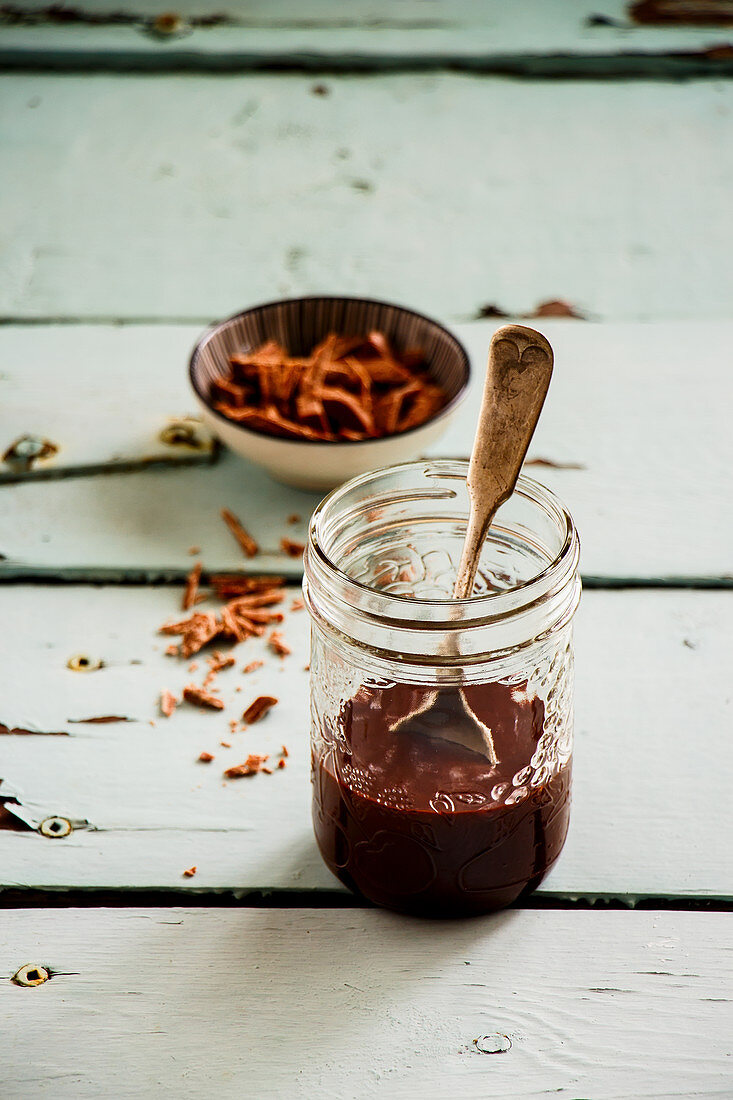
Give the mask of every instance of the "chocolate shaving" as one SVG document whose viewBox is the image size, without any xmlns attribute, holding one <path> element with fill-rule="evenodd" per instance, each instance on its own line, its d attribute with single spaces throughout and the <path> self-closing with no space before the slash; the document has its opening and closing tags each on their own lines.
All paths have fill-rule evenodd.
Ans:
<svg viewBox="0 0 733 1100">
<path fill-rule="evenodd" d="M 224 776 L 231 779 L 251 776 L 256 774 L 262 770 L 263 766 L 269 758 L 269 755 L 250 754 L 244 763 L 229 768 L 224 771 Z"/>
<path fill-rule="evenodd" d="M 198 561 L 188 575 L 182 601 L 182 610 L 188 610 L 194 606 L 198 592 L 199 584 L 202 571 L 202 564 Z"/>
<path fill-rule="evenodd" d="M 243 673 L 248 674 L 256 670 L 264 665 L 264 660 L 253 660 L 243 667 L 242 670 Z"/>
<path fill-rule="evenodd" d="M 564 317 L 582 320 L 586 319 L 584 314 L 583 314 L 570 304 L 562 300 L 550 300 L 538 304 L 534 311 L 525 315 L 528 318 L 541 318 Z"/>
<path fill-rule="evenodd" d="M 289 556 L 295 558 L 300 557 L 304 553 L 305 547 L 304 543 L 286 538 L 282 538 L 280 541 L 280 549 Z"/>
<path fill-rule="evenodd" d="M 169 718 L 174 713 L 177 703 L 176 697 L 169 690 L 162 690 L 160 698 L 160 710 L 162 715 Z"/>
<path fill-rule="evenodd" d="M 655 25 L 706 25 L 710 24 L 729 25 L 733 23 L 733 3 L 729 0 L 638 0 L 629 6 L 628 13 L 631 19 L 638 23 Z"/>
<path fill-rule="evenodd" d="M 194 685 L 188 685 L 183 690 L 183 696 L 184 700 L 199 707 L 217 710 L 224 710 L 224 702 L 203 688 L 199 688 Z"/>
<path fill-rule="evenodd" d="M 238 519 L 232 512 L 227 509 L 221 509 L 221 515 L 244 554 L 248 557 L 254 557 L 258 552 L 259 548 L 256 542 L 243 527 Z"/>
<path fill-rule="evenodd" d="M 248 725 L 253 724 L 261 720 L 278 701 L 277 698 L 270 696 L 258 696 L 248 707 L 244 712 L 242 716 L 242 722 Z"/>
<path fill-rule="evenodd" d="M 204 763 L 208 763 L 212 762 L 215 758 L 213 754 L 207 751 L 203 751 L 199 754 L 198 761 Z"/>
<path fill-rule="evenodd" d="M 272 631 L 268 640 L 268 646 L 279 656 L 283 657 L 291 654 L 292 652 L 291 648 L 284 642 L 281 632 L 277 631 Z"/>
<path fill-rule="evenodd" d="M 276 341 L 230 356 L 230 375 L 211 382 L 209 396 L 214 408 L 223 415 L 249 429 L 284 438 L 320 441 L 370 439 L 421 425 L 447 403 L 448 395 L 429 373 L 429 365 L 422 349 L 411 347 L 398 354 L 383 332 L 373 331 L 364 336 L 343 336 L 331 332 L 305 357 L 291 357 Z M 403 408 L 404 397 L 409 394 L 424 395 Z M 399 421 L 407 417 L 404 427 Z"/>
<path fill-rule="evenodd" d="M 196 874 L 197 870 L 196 864 L 195 865 L 183 871 L 183 877 L 192 877 Z"/>
<path fill-rule="evenodd" d="M 210 581 L 217 596 L 222 599 L 259 592 L 278 590 L 285 582 L 285 578 L 280 576 L 273 577 L 257 576 L 242 576 L 238 574 L 216 574 L 211 576 Z"/>
</svg>

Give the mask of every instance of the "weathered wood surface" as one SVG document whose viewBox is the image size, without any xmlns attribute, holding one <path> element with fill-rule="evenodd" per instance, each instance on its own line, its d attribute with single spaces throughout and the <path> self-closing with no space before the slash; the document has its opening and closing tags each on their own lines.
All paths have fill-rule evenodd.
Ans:
<svg viewBox="0 0 733 1100">
<path fill-rule="evenodd" d="M 729 945 L 732 917 L 725 913 L 512 912 L 461 923 L 424 923 L 378 912 L 175 909 L 17 911 L 4 913 L 0 938 L 0 969 L 7 978 L 26 962 L 44 964 L 57 973 L 43 985 L 28 989 L 0 980 L 0 1009 L 6 1022 L 0 1060 L 5 1095 L 61 1098 L 163 1096 L 390 1098 L 495 1097 L 539 1098 L 554 1093 L 605 1100 L 630 1097 L 729 1097 L 733 1088 L 733 977 Z M 491 1050 L 503 1045 L 505 1053 L 481 1054 L 474 1040 Z"/>
<path fill-rule="evenodd" d="M 71 737 L 0 736 L 0 773 L 37 821 L 53 814 L 90 822 L 98 831 L 75 830 L 67 839 L 47 839 L 34 832 L 0 831 L 0 875 L 4 887 L 178 887 L 237 891 L 335 889 L 338 884 L 323 867 L 311 834 L 308 735 L 307 614 L 288 612 L 282 631 L 295 652 L 283 661 L 266 652 L 260 639 L 239 646 L 237 669 L 222 672 L 217 680 L 228 710 L 218 714 L 183 705 L 170 720 L 158 716 L 157 699 L 164 686 L 178 695 L 188 681 L 200 683 L 207 669 L 203 659 L 195 673 L 162 652 L 169 639 L 154 632 L 180 605 L 176 588 L 12 588 L 2 590 L 3 619 L 14 624 L 13 651 L 5 656 L 1 722 L 7 726 L 71 733 Z M 576 756 L 573 822 L 564 855 L 542 889 L 557 896 L 733 897 L 731 781 L 729 664 L 733 638 L 733 592 L 592 592 L 586 593 L 577 619 Z M 285 742 L 290 753 L 286 770 L 223 784 L 222 770 L 245 759 L 249 752 L 277 753 Z M 272 694 L 281 700 L 262 723 L 231 735 L 228 726 L 258 694 Z M 77 652 L 106 664 L 90 674 L 69 671 L 65 663 Z M 109 714 L 134 721 L 99 725 L 68 722 Z M 241 666 L 263 655 L 267 663 L 260 671 L 241 676 Z M 211 765 L 196 762 L 202 749 L 216 754 Z M 184 868 L 197 864 L 195 879 L 182 878 Z"/>
<path fill-rule="evenodd" d="M 626 325 L 537 320 L 555 348 L 556 370 L 529 457 L 568 467 L 527 466 L 525 470 L 555 490 L 570 508 L 581 534 L 583 574 L 600 578 L 729 577 L 733 576 L 733 439 L 728 422 L 733 383 L 725 350 L 733 339 L 731 322 Z M 282 487 L 245 461 L 228 455 L 213 467 L 76 478 L 57 482 L 0 486 L 0 577 L 20 574 L 153 577 L 190 569 L 189 546 L 200 545 L 207 567 L 282 571 L 297 577 L 301 560 L 282 556 L 278 542 L 283 535 L 300 540 L 318 496 Z M 0 448 L 26 432 L 45 434 L 62 445 L 56 463 L 113 463 L 117 454 L 144 463 L 156 431 L 172 415 L 194 411 L 186 381 L 187 355 L 201 329 L 197 326 L 12 326 L 0 329 L 3 408 Z M 473 389 L 456 423 L 434 449 L 435 454 L 468 457 L 474 433 L 489 342 L 498 321 L 455 326 L 474 363 Z M 223 505 L 236 511 L 263 547 L 260 557 L 246 561 L 218 516 Z M 291 528 L 286 521 L 290 514 L 301 514 L 304 522 Z M 104 363 L 102 383 L 91 382 Z"/>
<path fill-rule="evenodd" d="M 653 84 L 549 84 L 434 73 L 379 78 L 329 78 L 329 95 L 313 95 L 313 78 L 264 75 L 237 77 L 136 77 L 19 75 L 2 78 L 0 136 L 7 166 L 0 179 L 0 211 L 6 232 L 0 265 L 0 315 L 28 318 L 210 318 L 227 315 L 251 302 L 306 292 L 362 293 L 411 303 L 454 320 L 471 318 L 486 302 L 524 313 L 545 299 L 562 298 L 603 319 L 730 318 L 729 265 L 733 233 L 731 83 Z"/>
<path fill-rule="evenodd" d="M 147 326 L 143 333 L 132 327 L 78 326 L 0 327 L 0 399 L 2 403 L 0 457 L 18 440 L 29 436 L 52 443 L 58 451 L 24 467 L 16 461 L 0 461 L 0 484 L 15 479 L 53 477 L 68 472 L 92 472 L 98 469 L 122 469 L 160 464 L 176 466 L 210 462 L 214 456 L 213 439 L 196 416 L 185 368 L 194 338 L 190 329 Z M 166 442 L 166 432 L 177 427 L 181 441 Z"/>
<path fill-rule="evenodd" d="M 642 26 L 630 21 L 624 0 L 612 0 L 600 6 L 589 0 L 530 0 L 519 7 L 494 0 L 425 4 L 418 1 L 356 3 L 340 6 L 328 0 L 304 8 L 296 2 L 230 4 L 184 0 L 175 7 L 183 19 L 180 34 L 161 36 L 150 33 L 152 20 L 167 9 L 160 0 L 143 0 L 125 11 L 116 0 L 87 0 L 76 23 L 33 14 L 3 29 L 0 64 L 58 67 L 93 67 L 155 69 L 202 69 L 280 67 L 374 71 L 446 64 L 482 71 L 547 76 L 702 75 L 731 71 L 727 57 L 708 54 L 711 43 L 726 42 L 726 27 Z M 37 5 L 26 5 L 26 12 L 38 11 Z"/>
</svg>

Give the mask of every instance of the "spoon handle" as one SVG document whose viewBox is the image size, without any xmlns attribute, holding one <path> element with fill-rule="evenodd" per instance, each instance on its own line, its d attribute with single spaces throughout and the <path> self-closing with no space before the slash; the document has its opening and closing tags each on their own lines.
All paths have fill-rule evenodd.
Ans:
<svg viewBox="0 0 733 1100">
<path fill-rule="evenodd" d="M 472 593 L 481 550 L 490 524 L 497 509 L 512 493 L 544 403 L 553 370 L 553 351 L 546 338 L 532 328 L 511 324 L 500 328 L 492 338 L 482 402 L 467 479 L 470 507 L 468 525 L 454 590 L 454 598 L 466 598 Z"/>
</svg>

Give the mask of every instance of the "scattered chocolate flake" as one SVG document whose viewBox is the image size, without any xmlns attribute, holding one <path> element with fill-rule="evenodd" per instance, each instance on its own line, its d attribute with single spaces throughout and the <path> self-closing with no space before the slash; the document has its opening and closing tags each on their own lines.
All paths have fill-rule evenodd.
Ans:
<svg viewBox="0 0 733 1100">
<path fill-rule="evenodd" d="M 447 394 L 430 375 L 424 352 L 411 347 L 398 354 L 382 332 L 374 331 L 362 336 L 342 336 L 331 332 L 305 357 L 292 357 L 274 340 L 252 350 L 230 356 L 230 375 L 212 381 L 209 395 L 215 409 L 230 419 L 253 430 L 285 438 L 324 441 L 340 440 L 359 441 L 404 431 L 422 424 L 447 403 Z"/>
<path fill-rule="evenodd" d="M 188 552 L 189 555 L 194 556 L 200 554 L 201 550 L 199 546 L 194 545 L 194 546 L 189 547 Z"/>
<path fill-rule="evenodd" d="M 244 554 L 248 557 L 253 557 L 258 553 L 259 549 L 258 545 L 252 537 L 244 528 L 238 519 L 232 512 L 227 509 L 221 509 L 221 515 Z"/>
<path fill-rule="evenodd" d="M 540 457 L 526 460 L 524 466 L 536 466 L 556 469 L 579 470 L 584 470 L 588 468 L 583 464 L 577 463 L 566 463 L 560 462 Z"/>
<path fill-rule="evenodd" d="M 287 765 L 286 766 L 286 761 L 283 757 L 278 761 L 277 766 L 278 769 L 284 769 Z"/>
<path fill-rule="evenodd" d="M 282 589 L 273 588 L 254 592 L 231 600 L 221 609 L 220 614 L 196 612 L 186 620 L 164 624 L 160 629 L 161 633 L 182 635 L 181 654 L 185 657 L 190 657 L 210 642 L 218 638 L 240 642 L 253 635 L 258 636 L 264 634 L 266 624 L 283 621 L 281 613 L 261 609 L 283 601 L 285 593 Z"/>
<path fill-rule="evenodd" d="M 270 775 L 274 774 L 273 773 L 273 769 L 269 767 L 263 766 L 260 770 L 264 773 Z"/>
<path fill-rule="evenodd" d="M 237 574 L 215 574 L 210 577 L 211 584 L 219 598 L 223 599 L 250 594 L 257 592 L 276 590 L 282 587 L 285 583 L 285 578 L 280 576 L 269 577 L 263 576 L 244 576 Z"/>
<path fill-rule="evenodd" d="M 296 612 L 304 609 L 305 605 L 304 599 L 300 597 L 295 597 L 290 606 L 290 612 Z"/>
<path fill-rule="evenodd" d="M 194 685 L 188 685 L 183 690 L 183 696 L 184 700 L 199 707 L 220 710 L 224 710 L 224 702 L 211 693 L 202 688 L 199 688 Z"/>
<path fill-rule="evenodd" d="M 253 660 L 241 669 L 243 673 L 248 674 L 254 671 L 259 668 L 264 666 L 264 660 Z"/>
<path fill-rule="evenodd" d="M 188 670 L 190 672 L 195 672 L 198 668 L 198 662 L 193 661 L 190 665 L 189 663 Z"/>
<path fill-rule="evenodd" d="M 495 304 L 485 304 L 478 307 L 474 319 L 478 320 L 482 319 L 501 318 L 505 318 L 510 315 Z"/>
<path fill-rule="evenodd" d="M 183 635 L 179 653 L 185 658 L 189 657 L 196 653 L 218 635 L 220 631 L 219 621 L 213 613 L 196 612 L 189 618 L 178 622 L 165 624 L 160 628 L 160 632 L 166 634 L 178 634 Z"/>
<path fill-rule="evenodd" d="M 733 24 L 733 3 L 729 0 L 639 0 L 629 6 L 628 13 L 631 19 L 638 23 L 664 25 L 674 24 L 679 25 L 704 25 L 711 24 L 728 25 Z"/>
<path fill-rule="evenodd" d="M 235 665 L 235 658 L 232 656 L 226 656 L 218 650 L 206 661 L 209 666 L 209 670 L 204 680 L 204 687 L 208 687 L 220 672 Z"/>
<path fill-rule="evenodd" d="M 543 318 L 561 317 L 572 318 L 582 320 L 586 319 L 585 315 L 570 304 L 562 300 L 549 300 L 538 304 L 534 311 L 525 315 L 528 318 Z"/>
<path fill-rule="evenodd" d="M 283 537 L 280 541 L 280 549 L 289 556 L 295 558 L 300 557 L 304 553 L 305 547 L 304 543 L 288 539 Z"/>
<path fill-rule="evenodd" d="M 232 747 L 230 742 L 221 739 L 220 744 L 221 746 L 226 748 L 230 748 Z"/>
<path fill-rule="evenodd" d="M 322 83 L 318 83 L 311 86 L 311 94 L 320 97 L 326 97 L 330 95 L 330 89 L 328 85 Z"/>
<path fill-rule="evenodd" d="M 197 866 L 193 864 L 193 866 L 183 871 L 183 876 L 188 878 L 192 877 L 196 874 L 197 870 Z"/>
<path fill-rule="evenodd" d="M 212 762 L 215 758 L 214 754 L 207 751 L 203 751 L 199 754 L 198 761 L 204 763 L 208 763 Z"/>
<path fill-rule="evenodd" d="M 298 514 L 293 513 L 288 516 L 286 522 L 290 525 L 294 525 L 300 523 L 302 517 Z"/>
<path fill-rule="evenodd" d="M 159 702 L 161 714 L 166 717 L 170 717 L 174 713 L 177 703 L 176 697 L 169 691 L 165 689 L 161 693 Z"/>
<path fill-rule="evenodd" d="M 708 60 L 715 61 L 723 61 L 727 62 L 733 60 L 733 45 L 729 44 L 723 44 L 709 47 L 701 51 L 701 55 Z"/>
<path fill-rule="evenodd" d="M 189 610 L 195 604 L 198 593 L 199 584 L 202 571 L 202 566 L 201 562 L 197 562 L 192 569 L 187 578 L 182 601 L 182 610 Z"/>
<path fill-rule="evenodd" d="M 243 723 L 248 725 L 253 724 L 261 720 L 278 701 L 275 697 L 262 695 L 256 698 L 243 713 L 242 718 Z"/>
<path fill-rule="evenodd" d="M 222 671 L 235 665 L 235 658 L 230 655 L 225 655 L 218 650 L 208 659 L 208 663 L 212 672 L 217 674 Z"/>
<path fill-rule="evenodd" d="M 250 754 L 244 763 L 226 769 L 223 774 L 227 778 L 232 779 L 251 776 L 256 774 L 262 770 L 263 766 L 269 758 L 269 755 Z"/>
<path fill-rule="evenodd" d="M 279 656 L 283 657 L 292 653 L 291 648 L 284 642 L 281 631 L 272 631 L 268 640 L 268 646 Z"/>
<path fill-rule="evenodd" d="M 165 655 L 172 656 L 179 656 L 179 647 L 174 644 L 169 644 L 165 650 Z"/>
<path fill-rule="evenodd" d="M 285 758 L 289 757 L 289 753 L 287 747 L 283 744 L 281 751 L 281 756 Z"/>
</svg>

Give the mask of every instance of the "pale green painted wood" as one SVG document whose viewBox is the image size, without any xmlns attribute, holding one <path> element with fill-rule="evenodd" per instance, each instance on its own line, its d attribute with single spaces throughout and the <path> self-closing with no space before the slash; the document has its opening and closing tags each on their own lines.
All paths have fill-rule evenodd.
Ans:
<svg viewBox="0 0 733 1100">
<path fill-rule="evenodd" d="M 177 909 L 11 911 L 4 914 L 0 942 L 3 974 L 29 961 L 49 964 L 58 975 L 33 990 L 0 981 L 0 1008 L 6 1021 L 0 1063 L 7 1096 L 79 1100 L 111 1094 L 124 1100 L 151 1095 L 189 1100 L 205 1097 L 312 1098 L 379 1100 L 509 1097 L 527 1100 L 555 1094 L 609 1100 L 625 1097 L 728 1097 L 732 1093 L 730 915 L 717 913 L 515 912 L 459 923 L 416 922 L 379 912 Z M 473 1041 L 487 1035 L 508 1037 L 511 1045 L 503 1055 L 480 1055 Z"/>
<path fill-rule="evenodd" d="M 4 237 L 0 268 L 0 314 L 24 317 L 218 317 L 258 300 L 307 292 L 360 293 L 400 300 L 453 320 L 470 318 L 487 301 L 523 313 L 544 299 L 561 297 L 602 318 L 731 317 L 729 258 L 733 246 L 731 84 L 536 84 L 435 73 L 423 75 L 329 79 L 330 96 L 312 95 L 313 80 L 297 76 L 127 78 L 20 76 L 2 78 L 0 137 L 7 167 L 0 180 L 0 210 Z"/>
<path fill-rule="evenodd" d="M 183 0 L 174 10 L 192 23 L 180 34 L 162 38 L 148 33 L 150 19 L 169 10 L 164 0 L 142 0 L 126 9 L 114 0 L 90 0 L 83 6 L 90 23 L 70 24 L 41 18 L 36 25 L 4 25 L 0 50 L 0 63 L 8 65 L 26 58 L 30 64 L 174 67 L 297 65 L 316 69 L 321 65 L 343 68 L 433 65 L 448 62 L 490 71 L 505 68 L 530 75 L 589 73 L 599 75 L 683 73 L 730 70 L 724 58 L 706 60 L 705 53 L 712 43 L 727 41 L 725 28 L 685 26 L 639 26 L 630 21 L 624 0 L 612 0 L 599 6 L 591 0 L 527 0 L 519 6 L 497 0 L 427 3 L 418 0 L 351 2 L 346 5 L 327 0 L 305 6 L 294 0 L 218 5 L 215 0 Z M 200 26 L 201 17 L 224 15 L 224 23 L 213 27 Z M 117 22 L 93 24 L 110 16 Z M 121 10 L 130 22 L 118 21 Z M 598 26 L 599 14 L 607 23 Z"/>
<path fill-rule="evenodd" d="M 731 322 L 628 325 L 549 321 L 537 322 L 556 348 L 556 372 L 530 454 L 571 468 L 528 466 L 527 471 L 557 492 L 569 507 L 581 533 L 583 574 L 604 579 L 733 577 L 733 439 L 728 422 L 733 383 L 726 350 L 733 340 Z M 307 521 L 320 496 L 279 486 L 253 465 L 227 454 L 213 467 L 78 478 L 50 483 L 0 485 L 0 578 L 16 575 L 153 578 L 190 569 L 189 545 L 200 545 L 207 567 L 281 571 L 299 577 L 302 563 L 279 553 L 281 536 L 303 539 Z M 0 394 L 3 400 L 0 453 L 15 436 L 29 431 L 46 433 L 61 446 L 57 465 L 100 461 L 112 468 L 119 453 L 143 462 L 154 430 L 172 414 L 192 411 L 186 380 L 187 355 L 200 330 L 195 326 L 31 326 L 0 328 Z M 468 457 L 474 433 L 488 346 L 497 321 L 455 327 L 469 352 L 474 370 L 473 388 L 455 424 L 432 450 L 437 456 Z M 223 506 L 233 508 L 261 544 L 262 555 L 246 560 L 218 516 Z M 292 529 L 285 521 L 294 512 L 304 521 Z"/>
<path fill-rule="evenodd" d="M 169 638 L 155 633 L 162 622 L 179 614 L 180 588 L 2 587 L 0 592 L 3 620 L 13 623 L 13 651 L 5 656 L 0 723 L 38 730 L 69 730 L 71 737 L 13 736 L 0 738 L 0 775 L 21 797 L 34 822 L 55 814 L 91 822 L 100 831 L 76 831 L 64 841 L 0 829 L 0 884 L 5 887 L 132 887 L 242 890 L 332 890 L 340 887 L 321 862 L 311 833 L 309 780 L 308 623 L 306 612 L 288 612 L 282 630 L 294 653 L 281 661 L 256 638 L 237 648 L 237 668 L 221 673 L 217 685 L 228 707 L 222 714 L 183 706 L 167 721 L 158 714 L 159 692 L 202 680 L 207 667 L 201 657 L 197 671 L 163 654 Z M 733 645 L 733 592 L 604 592 L 586 591 L 577 617 L 576 728 L 573 817 L 565 852 L 541 889 L 546 896 L 733 898 L 733 866 L 728 842 L 733 828 L 731 730 L 730 656 Z M 249 752 L 278 753 L 284 742 L 290 751 L 286 770 L 222 785 L 222 770 L 245 759 Z M 280 701 L 261 724 L 231 735 L 228 724 L 259 694 L 274 694 Z M 84 675 L 66 669 L 68 658 L 80 651 L 105 662 L 105 668 Z M 67 722 L 102 715 L 127 716 L 135 721 L 94 726 Z M 262 656 L 266 663 L 258 672 L 241 675 L 241 666 Z M 199 869 L 194 880 L 182 879 L 181 870 L 195 863 Z M 212 765 L 196 763 L 202 749 L 216 754 Z"/>
</svg>

